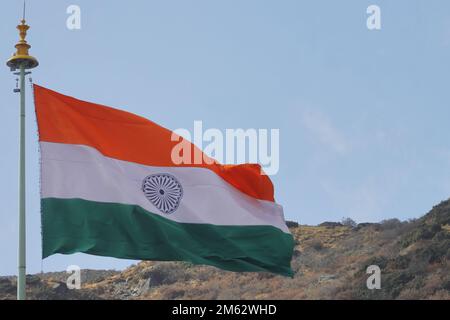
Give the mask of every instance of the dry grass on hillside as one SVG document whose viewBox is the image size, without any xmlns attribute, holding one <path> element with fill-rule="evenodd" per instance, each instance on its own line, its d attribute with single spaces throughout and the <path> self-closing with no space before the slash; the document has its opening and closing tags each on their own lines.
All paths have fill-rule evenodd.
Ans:
<svg viewBox="0 0 450 320">
<path fill-rule="evenodd" d="M 375 224 L 361 224 L 355 227 L 331 223 L 319 226 L 292 226 L 291 231 L 296 241 L 292 267 L 295 272 L 295 277 L 291 279 L 266 273 L 239 273 L 227 272 L 206 266 L 194 266 L 188 263 L 176 262 L 141 262 L 121 272 L 107 271 L 84 271 L 83 286 L 81 290 L 68 290 L 62 281 L 66 275 L 62 273 L 54 273 L 37 276 L 30 276 L 28 280 L 28 293 L 30 298 L 39 299 L 450 299 L 450 201 L 445 201 L 431 210 L 427 215 L 414 221 L 402 222 L 394 219 Z M 366 286 L 366 267 L 373 264 L 378 265 L 382 271 L 381 290 L 368 290 Z M 10 278 L 0 278 L 0 299 L 15 299 L 15 281 Z"/>
</svg>

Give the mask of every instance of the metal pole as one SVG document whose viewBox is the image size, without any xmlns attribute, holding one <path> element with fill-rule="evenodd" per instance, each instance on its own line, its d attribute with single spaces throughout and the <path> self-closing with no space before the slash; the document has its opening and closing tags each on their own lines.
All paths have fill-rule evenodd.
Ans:
<svg viewBox="0 0 450 320">
<path fill-rule="evenodd" d="M 20 79 L 20 139 L 19 162 L 19 221 L 18 262 L 17 291 L 17 300 L 26 300 L 26 225 L 25 180 L 25 76 L 30 73 L 24 70 L 37 67 L 39 63 L 36 58 L 29 55 L 29 50 L 31 46 L 27 43 L 26 39 L 27 31 L 30 27 L 26 24 L 25 17 L 25 3 L 24 5 L 24 16 L 21 22 L 17 27 L 19 31 L 20 41 L 15 45 L 16 51 L 7 61 L 7 66 L 13 71 L 20 69 L 19 75 Z"/>
<path fill-rule="evenodd" d="M 25 66 L 23 62 L 20 66 L 20 140 L 19 163 L 19 234 L 18 257 L 18 269 L 17 292 L 17 300 L 26 300 L 25 284 L 26 280 L 26 224 L 25 217 L 26 219 L 25 210 Z"/>
</svg>

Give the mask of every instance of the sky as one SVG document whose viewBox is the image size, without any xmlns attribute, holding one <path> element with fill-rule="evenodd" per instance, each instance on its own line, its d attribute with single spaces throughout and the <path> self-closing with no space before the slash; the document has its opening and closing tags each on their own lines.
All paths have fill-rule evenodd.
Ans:
<svg viewBox="0 0 450 320">
<path fill-rule="evenodd" d="M 144 0 L 122 1 L 90 0 L 28 0 L 27 21 L 31 27 L 27 40 L 32 46 L 30 52 L 41 64 L 31 75 L 35 83 L 77 98 L 126 110 L 145 117 L 169 129 L 185 128 L 193 131 L 194 120 L 202 120 L 204 128 L 256 128 L 280 130 L 280 169 L 273 179 L 276 201 L 283 205 L 286 219 L 305 224 L 315 224 L 350 217 L 358 222 L 374 222 L 394 217 L 403 220 L 420 217 L 441 201 L 450 197 L 450 2 L 446 0 L 369 0 L 308 0 Z M 17 248 L 19 96 L 13 93 L 15 78 L 4 64 L 0 77 L 0 198 L 0 275 L 16 274 Z M 27 273 L 63 270 L 73 264 L 92 269 L 120 269 L 137 262 L 82 254 L 56 255 L 41 261 L 39 186 L 39 160 L 36 122 L 30 86 L 27 84 L 26 153 L 27 187 Z M 21 16 L 21 1 L 3 0 L 0 12 L 0 54 L 5 63 L 13 52 L 19 36 L 15 28 Z M 81 30 L 69 30 L 66 25 L 68 6 L 75 4 L 81 8 Z M 381 8 L 381 30 L 368 30 L 366 8 L 374 4 Z"/>
</svg>

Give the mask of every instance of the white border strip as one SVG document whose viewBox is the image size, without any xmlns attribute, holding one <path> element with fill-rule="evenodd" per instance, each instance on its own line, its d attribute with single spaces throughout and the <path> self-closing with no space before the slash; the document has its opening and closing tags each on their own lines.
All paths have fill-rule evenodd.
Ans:
<svg viewBox="0 0 450 320">
<path fill-rule="evenodd" d="M 42 163 L 42 170 L 41 193 L 43 198 L 61 198 L 66 199 L 79 198 L 91 201 L 137 205 L 148 211 L 180 223 L 201 223 L 217 225 L 271 225 L 289 234 L 289 231 L 284 220 L 283 210 L 281 206 L 273 202 L 255 199 L 241 192 L 210 170 L 196 167 L 153 167 L 115 159 L 103 156 L 97 149 L 88 146 L 45 142 L 40 142 Z M 176 177 L 183 187 L 184 193 L 178 209 L 173 214 L 164 214 L 149 201 L 141 190 L 143 179 L 149 175 L 158 173 L 167 173 Z"/>
</svg>

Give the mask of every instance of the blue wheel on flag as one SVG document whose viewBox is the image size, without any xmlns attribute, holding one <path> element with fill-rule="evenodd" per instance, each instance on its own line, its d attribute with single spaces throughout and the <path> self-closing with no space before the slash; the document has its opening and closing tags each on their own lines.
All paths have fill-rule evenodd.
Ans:
<svg viewBox="0 0 450 320">
<path fill-rule="evenodd" d="M 160 174 L 154 174 L 147 176 L 144 180 L 142 185 L 142 189 L 145 195 L 150 202 L 161 211 L 166 214 L 170 214 L 176 211 L 179 206 L 181 199 L 183 195 L 183 189 L 180 183 L 174 176 L 169 174 L 162 173 Z"/>
</svg>

